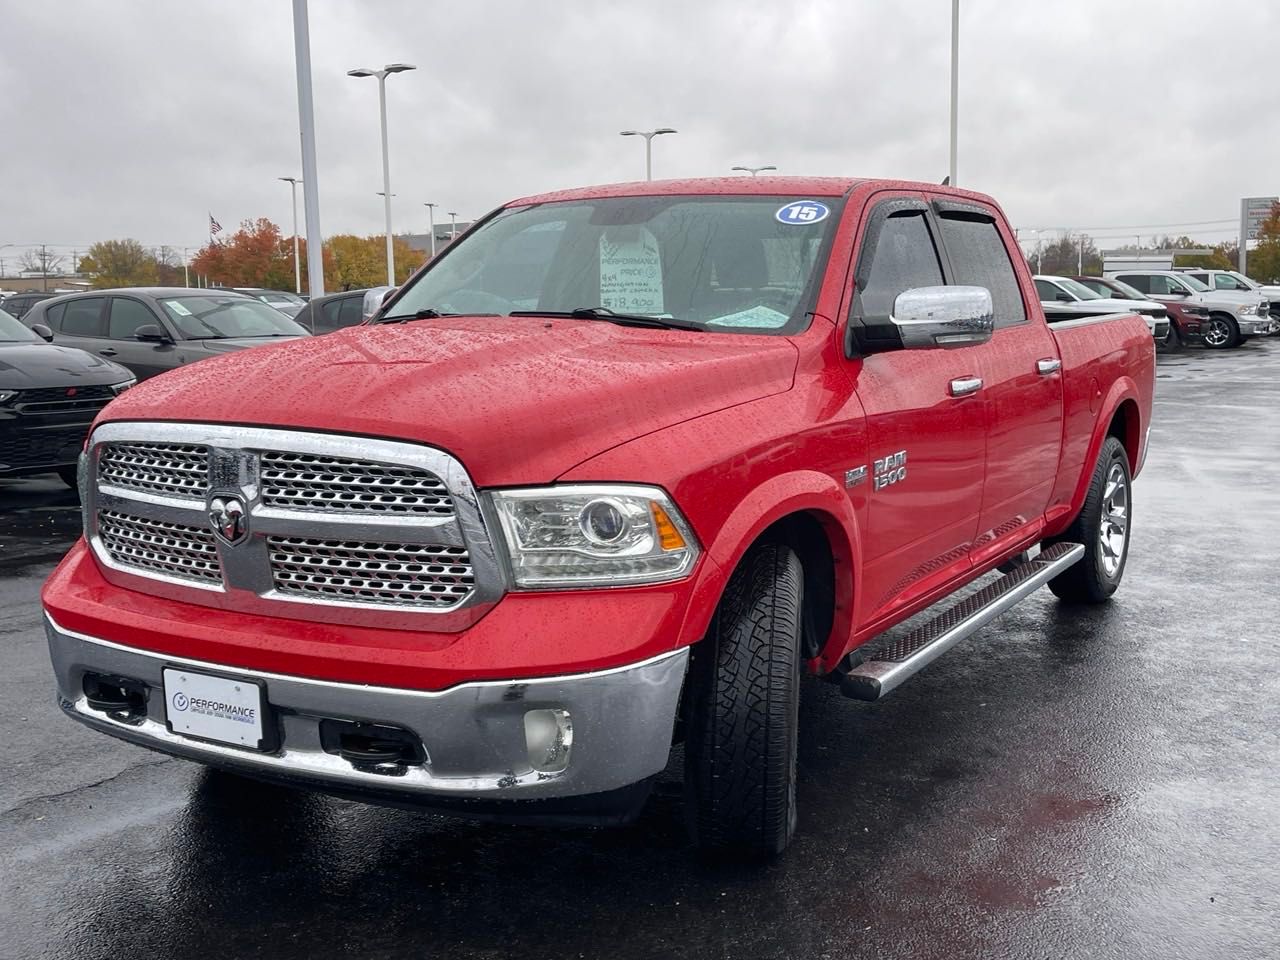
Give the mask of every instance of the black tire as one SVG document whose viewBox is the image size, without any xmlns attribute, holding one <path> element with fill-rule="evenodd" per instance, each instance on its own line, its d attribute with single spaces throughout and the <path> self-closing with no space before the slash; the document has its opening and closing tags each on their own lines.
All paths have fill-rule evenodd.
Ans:
<svg viewBox="0 0 1280 960">
<path fill-rule="evenodd" d="M 1104 441 L 1081 512 L 1065 532 L 1053 540 L 1085 544 L 1085 554 L 1081 560 L 1048 583 L 1051 591 L 1062 600 L 1075 603 L 1098 604 L 1107 601 L 1118 588 L 1124 573 L 1132 527 L 1132 481 L 1127 454 L 1121 442 L 1112 435 Z M 1109 486 L 1118 478 L 1123 480 L 1123 528 L 1117 548 L 1114 519 L 1103 529 L 1104 505 L 1109 503 L 1113 511 L 1117 505 Z"/>
<path fill-rule="evenodd" d="M 74 490 L 78 489 L 77 467 L 73 465 L 58 468 L 57 473 L 61 480 L 69 487 Z"/>
<path fill-rule="evenodd" d="M 796 824 L 795 785 L 803 603 L 803 570 L 797 555 L 785 545 L 765 544 L 752 548 L 731 577 L 704 641 L 695 648 L 690 680 L 685 770 L 686 818 L 693 841 L 705 851 L 751 857 L 769 857 L 782 852 L 791 840 Z"/>
<path fill-rule="evenodd" d="M 1239 331 L 1238 325 L 1233 317 L 1228 314 L 1218 314 L 1214 313 L 1202 325 L 1203 342 L 1205 347 L 1211 349 L 1226 349 L 1237 346 L 1242 342 Z"/>
<path fill-rule="evenodd" d="M 1164 351 L 1171 353 L 1179 352 L 1184 344 L 1176 325 L 1171 320 L 1167 339 L 1163 347 Z"/>
</svg>

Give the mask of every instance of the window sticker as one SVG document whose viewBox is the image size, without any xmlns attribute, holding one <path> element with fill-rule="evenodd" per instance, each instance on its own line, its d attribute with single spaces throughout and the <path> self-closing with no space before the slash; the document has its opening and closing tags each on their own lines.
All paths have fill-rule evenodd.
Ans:
<svg viewBox="0 0 1280 960">
<path fill-rule="evenodd" d="M 785 205 L 775 212 L 775 219 L 784 224 L 795 225 L 807 225 L 820 222 L 829 216 L 830 210 L 825 204 L 814 200 L 802 200 Z"/>
<path fill-rule="evenodd" d="M 709 325 L 774 329 L 783 327 L 788 321 L 788 315 L 763 305 L 759 305 L 754 307 L 707 321 Z"/>
<path fill-rule="evenodd" d="M 163 302 L 165 306 L 175 313 L 181 316 L 192 316 L 192 312 L 178 301 L 171 300 Z"/>
<path fill-rule="evenodd" d="M 664 296 L 661 263 L 657 238 L 648 230 L 641 227 L 611 229 L 601 236 L 599 243 L 599 269 L 600 305 L 619 312 L 661 314 L 664 310 Z"/>
</svg>

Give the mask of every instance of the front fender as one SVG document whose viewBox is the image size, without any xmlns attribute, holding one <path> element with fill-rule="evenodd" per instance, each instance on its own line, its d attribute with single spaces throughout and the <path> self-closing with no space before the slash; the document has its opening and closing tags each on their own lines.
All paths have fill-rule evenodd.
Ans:
<svg viewBox="0 0 1280 960">
<path fill-rule="evenodd" d="M 829 475 L 814 471 L 796 471 L 772 477 L 748 492 L 721 526 L 714 538 L 706 547 L 707 558 L 713 562 L 704 564 L 682 632 L 683 636 L 703 637 L 729 578 L 751 545 L 772 525 L 793 514 L 807 513 L 821 525 L 831 546 L 835 572 L 835 607 L 832 630 L 819 657 L 810 665 L 815 669 L 830 670 L 838 662 L 852 633 L 853 599 L 859 587 L 857 558 L 862 555 L 859 528 L 853 507 L 844 489 Z"/>
</svg>

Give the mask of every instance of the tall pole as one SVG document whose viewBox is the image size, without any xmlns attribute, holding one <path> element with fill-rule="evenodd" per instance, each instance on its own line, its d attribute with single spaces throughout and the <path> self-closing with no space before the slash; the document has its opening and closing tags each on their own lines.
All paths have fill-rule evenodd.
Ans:
<svg viewBox="0 0 1280 960">
<path fill-rule="evenodd" d="M 1078 262 L 1077 275 L 1083 275 L 1083 259 L 1084 239 L 1084 235 L 1082 234 L 1079 239 L 1078 246 Z"/>
<path fill-rule="evenodd" d="M 1241 199 L 1241 218 L 1239 239 L 1238 266 L 1239 272 L 1247 278 L 1247 253 L 1248 231 L 1248 199 Z"/>
<path fill-rule="evenodd" d="M 646 175 L 646 180 L 652 180 L 651 149 L 652 138 L 658 135 L 678 133 L 674 128 L 659 128 L 651 131 L 643 131 L 629 130 L 620 132 L 620 136 L 642 136 L 645 141 Z"/>
<path fill-rule="evenodd" d="M 311 73 L 307 0 L 293 0 L 294 31 L 303 178 L 308 187 L 304 192 L 305 225 L 309 254 L 308 262 L 309 292 L 312 300 L 324 296 L 324 282 L 322 249 L 323 243 L 319 219 L 318 186 Z"/>
<path fill-rule="evenodd" d="M 456 238 L 457 233 L 456 226 L 457 212 L 448 212 L 451 219 L 451 226 L 450 243 Z"/>
<path fill-rule="evenodd" d="M 189 265 L 188 248 L 183 248 L 184 283 L 184 287 L 190 287 L 189 270 Z M 296 212 L 295 214 L 295 238 L 296 236 Z"/>
<path fill-rule="evenodd" d="M 958 129 L 958 72 L 959 30 L 958 26 L 959 0 L 952 1 L 951 57 L 950 116 L 950 149 L 949 182 L 952 186 L 957 185 L 957 151 Z"/>
<path fill-rule="evenodd" d="M 301 283 L 300 260 L 298 228 L 296 187 L 301 181 L 293 177 L 280 177 L 279 180 L 290 183 L 291 187 L 293 222 L 293 246 L 295 266 L 295 292 L 301 294 L 302 290 Z"/>
<path fill-rule="evenodd" d="M 434 208 L 437 204 L 429 202 L 423 203 L 428 209 L 429 213 L 430 251 L 430 257 L 434 258 L 436 254 L 436 245 L 434 225 Z"/>
<path fill-rule="evenodd" d="M 395 286 L 394 252 L 392 235 L 391 198 L 389 175 L 388 137 L 387 128 L 386 95 L 385 85 L 386 72 L 381 72 L 378 77 L 379 83 L 379 90 L 384 198 L 386 245 L 387 286 Z"/>
<path fill-rule="evenodd" d="M 48 275 L 46 246 L 42 243 L 41 248 L 41 258 L 40 258 L 42 278 L 42 291 L 47 293 L 47 283 Z"/>
</svg>

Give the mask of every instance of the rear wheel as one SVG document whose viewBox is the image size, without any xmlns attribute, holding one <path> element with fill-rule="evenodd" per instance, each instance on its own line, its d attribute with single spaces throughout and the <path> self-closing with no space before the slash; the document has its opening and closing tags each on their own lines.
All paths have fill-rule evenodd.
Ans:
<svg viewBox="0 0 1280 960">
<path fill-rule="evenodd" d="M 789 844 L 796 824 L 795 782 L 803 600 L 803 571 L 796 553 L 781 544 L 762 544 L 751 549 L 732 576 L 705 639 L 694 654 L 688 694 L 691 703 L 686 749 L 685 789 L 687 819 L 693 839 L 704 850 L 760 857 L 778 854 Z"/>
<path fill-rule="evenodd" d="M 1235 319 L 1226 314 L 1212 314 L 1204 324 L 1202 329 L 1205 346 L 1211 349 L 1223 349 L 1236 346 L 1241 342 L 1238 328 Z"/>
<path fill-rule="evenodd" d="M 1080 561 L 1049 582 L 1050 590 L 1061 599 L 1071 602 L 1098 604 L 1110 598 L 1120 584 L 1124 572 L 1131 530 L 1132 508 L 1132 484 L 1127 453 L 1117 437 L 1108 436 L 1102 447 L 1081 512 L 1066 531 L 1054 540 L 1085 544 L 1085 554 Z"/>
</svg>

